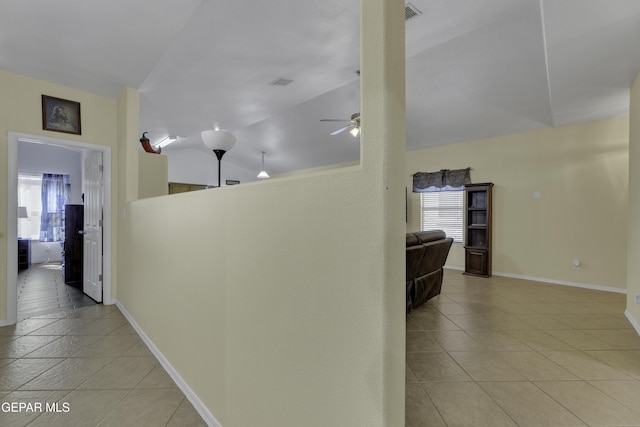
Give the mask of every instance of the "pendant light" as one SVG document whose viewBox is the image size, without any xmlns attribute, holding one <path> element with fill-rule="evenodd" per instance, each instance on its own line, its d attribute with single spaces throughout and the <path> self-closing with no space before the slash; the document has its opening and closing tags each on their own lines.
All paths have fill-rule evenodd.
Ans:
<svg viewBox="0 0 640 427">
<path fill-rule="evenodd" d="M 266 171 L 264 165 L 264 157 L 265 153 L 266 152 L 262 151 L 262 168 L 260 172 L 257 176 L 257 178 L 263 179 L 270 178 L 269 174 Z"/>
</svg>

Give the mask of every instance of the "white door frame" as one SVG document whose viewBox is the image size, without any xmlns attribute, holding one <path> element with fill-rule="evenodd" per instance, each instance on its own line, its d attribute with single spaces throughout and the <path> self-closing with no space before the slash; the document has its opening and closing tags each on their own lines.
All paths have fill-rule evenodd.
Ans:
<svg viewBox="0 0 640 427">
<path fill-rule="evenodd" d="M 15 324 L 17 320 L 17 198 L 18 176 L 17 164 L 18 160 L 18 141 L 22 141 L 82 149 L 93 151 L 101 151 L 103 155 L 104 179 L 103 253 L 103 303 L 107 305 L 116 302 L 112 299 L 111 276 L 112 219 L 111 212 L 112 197 L 111 184 L 111 147 L 44 136 L 8 131 L 8 153 L 7 206 L 7 289 L 6 295 L 7 299 L 7 320 L 0 320 L 0 326 Z"/>
</svg>

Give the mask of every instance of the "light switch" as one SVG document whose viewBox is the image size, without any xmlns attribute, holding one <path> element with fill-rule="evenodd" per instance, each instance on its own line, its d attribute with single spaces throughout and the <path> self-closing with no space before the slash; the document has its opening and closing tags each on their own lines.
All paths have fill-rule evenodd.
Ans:
<svg viewBox="0 0 640 427">
<path fill-rule="evenodd" d="M 541 195 L 541 193 L 537 191 L 536 190 L 533 194 L 533 198 L 536 199 L 540 199 Z"/>
</svg>

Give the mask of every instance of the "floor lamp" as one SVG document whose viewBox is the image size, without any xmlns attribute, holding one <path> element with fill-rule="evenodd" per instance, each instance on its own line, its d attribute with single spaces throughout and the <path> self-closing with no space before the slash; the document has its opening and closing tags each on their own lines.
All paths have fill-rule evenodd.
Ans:
<svg viewBox="0 0 640 427">
<path fill-rule="evenodd" d="M 214 152 L 218 160 L 219 165 L 218 172 L 218 187 L 221 187 L 221 160 L 225 153 L 235 146 L 236 139 L 234 135 L 226 131 L 212 130 L 206 130 L 201 132 L 202 139 L 205 145 Z"/>
</svg>

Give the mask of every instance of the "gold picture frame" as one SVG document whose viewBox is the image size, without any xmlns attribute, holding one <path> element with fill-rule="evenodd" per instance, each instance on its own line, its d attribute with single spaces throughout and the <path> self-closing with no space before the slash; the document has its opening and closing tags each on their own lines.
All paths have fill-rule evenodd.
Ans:
<svg viewBox="0 0 640 427">
<path fill-rule="evenodd" d="M 43 130 L 81 135 L 81 120 L 80 103 L 50 96 L 42 95 L 42 120 Z"/>
</svg>

